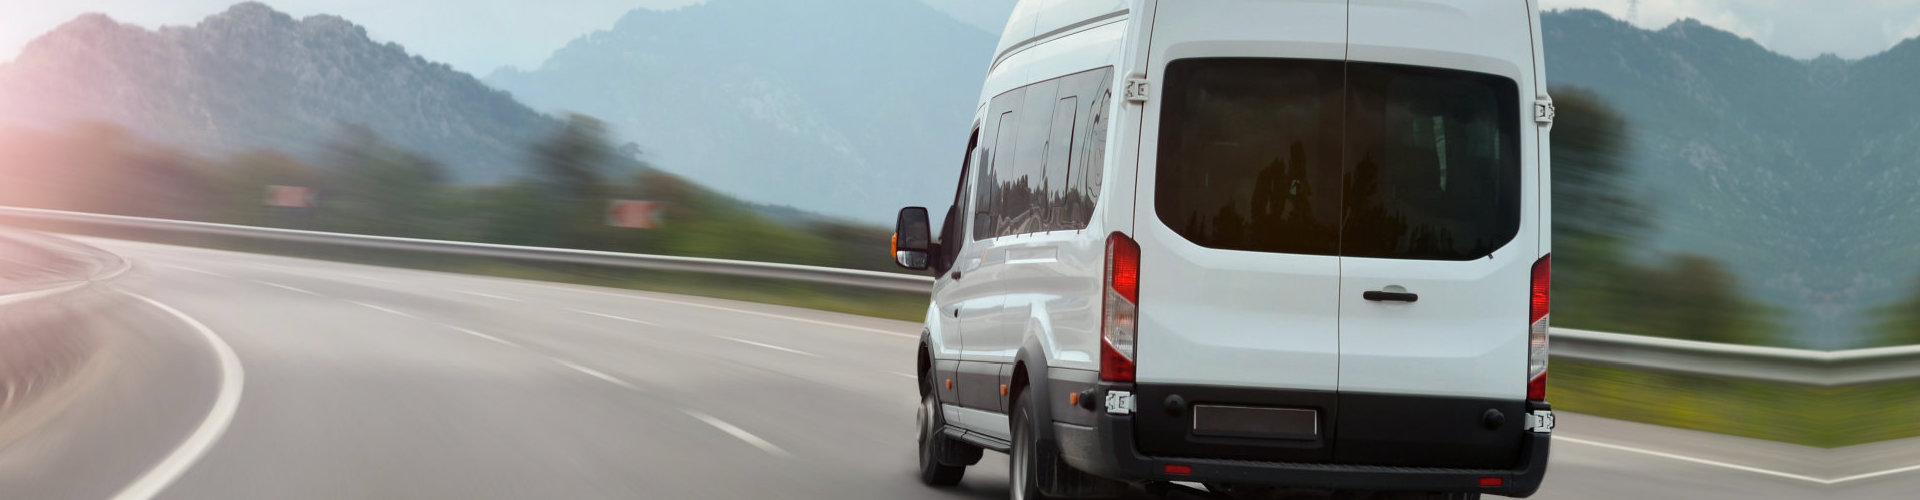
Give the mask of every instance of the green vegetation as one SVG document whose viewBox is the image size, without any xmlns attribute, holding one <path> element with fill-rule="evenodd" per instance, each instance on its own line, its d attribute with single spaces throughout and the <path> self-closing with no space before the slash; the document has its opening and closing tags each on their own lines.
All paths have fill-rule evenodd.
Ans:
<svg viewBox="0 0 1920 500">
<path fill-rule="evenodd" d="M 1920 399 L 1910 396 L 1920 392 L 1920 380 L 1827 388 L 1655 372 L 1609 365 L 1555 360 L 1552 365 L 1548 398 L 1557 410 L 1827 448 L 1920 436 Z"/>
<path fill-rule="evenodd" d="M 456 185 L 449 181 L 446 168 L 431 159 L 389 143 L 363 127 L 344 127 L 326 143 L 327 154 L 318 166 L 271 150 L 254 150 L 214 160 L 152 147 L 111 126 L 87 126 L 61 134 L 18 133 L 0 138 L 0 165 L 17 167 L 17 182 L 0 186 L 0 204 L 20 206 L 351 233 L 789 263 L 885 271 L 896 271 L 886 253 L 889 229 L 807 216 L 782 207 L 760 207 L 736 200 L 646 165 L 632 145 L 613 147 L 603 124 L 594 118 L 575 115 L 551 135 L 529 146 L 529 173 L 509 183 L 492 185 Z M 660 228 L 646 230 L 610 227 L 604 214 L 610 200 L 649 200 L 661 206 Z M 268 185 L 310 187 L 316 194 L 312 208 L 275 207 L 264 203 Z M 66 169 L 24 169 L 17 165 L 66 165 Z"/>
<path fill-rule="evenodd" d="M 1773 321 L 1780 313 L 1744 295 L 1737 276 L 1716 259 L 1700 254 L 1640 255 L 1634 251 L 1652 225 L 1653 215 L 1626 182 L 1627 122 L 1594 93 L 1578 88 L 1552 89 L 1558 111 L 1553 131 L 1552 157 L 1554 210 L 1553 323 L 1558 326 L 1718 342 L 1752 344 L 1778 344 L 1784 341 Z"/>
<path fill-rule="evenodd" d="M 1920 280 L 1916 280 L 1907 295 L 1898 301 L 1875 309 L 1872 314 L 1878 319 L 1878 345 L 1907 345 L 1920 344 Z"/>
</svg>

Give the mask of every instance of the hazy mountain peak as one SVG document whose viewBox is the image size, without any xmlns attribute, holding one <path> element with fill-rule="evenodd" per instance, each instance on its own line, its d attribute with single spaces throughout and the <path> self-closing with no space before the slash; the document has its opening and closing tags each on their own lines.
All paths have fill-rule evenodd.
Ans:
<svg viewBox="0 0 1920 500">
<path fill-rule="evenodd" d="M 613 27 L 575 39 L 533 70 L 502 69 L 486 80 L 541 110 L 582 112 L 605 119 L 618 135 L 647 149 L 649 161 L 661 168 L 757 203 L 790 205 L 868 221 L 888 219 L 899 206 L 928 204 L 940 197 L 951 197 L 951 184 L 995 38 L 920 2 L 904 0 L 852 0 L 829 2 L 795 2 L 783 0 L 710 0 L 673 10 L 638 9 L 625 14 Z"/>
<path fill-rule="evenodd" d="M 555 123 L 465 74 L 409 54 L 397 44 L 380 44 L 368 38 L 364 29 L 337 16 L 317 15 L 299 20 L 259 3 L 248 1 L 187 27 L 168 27 L 157 33 L 95 15 L 83 16 L 28 45 L 13 65 L 0 66 L 0 121 L 54 129 L 95 121 L 118 123 L 147 138 L 173 146 L 213 153 L 267 147 L 310 158 L 345 124 L 362 124 L 402 147 L 420 152 L 445 163 L 462 181 L 498 181 L 517 176 L 525 157 L 522 149 Z"/>
</svg>

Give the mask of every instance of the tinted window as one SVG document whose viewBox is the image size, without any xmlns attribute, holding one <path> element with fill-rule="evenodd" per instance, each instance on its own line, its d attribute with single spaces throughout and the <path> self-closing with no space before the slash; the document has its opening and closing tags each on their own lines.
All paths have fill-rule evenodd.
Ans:
<svg viewBox="0 0 1920 500">
<path fill-rule="evenodd" d="M 1189 59 L 1173 61 L 1166 70 L 1157 162 L 1155 209 L 1162 222 L 1196 244 L 1223 249 L 1327 255 L 1338 254 L 1343 62 L 1269 59 Z"/>
<path fill-rule="evenodd" d="M 1446 260 L 1469 260 L 1486 256 L 1516 236 L 1519 220 L 1520 175 L 1517 88 L 1511 79 L 1477 73 L 1393 65 L 1352 63 L 1348 69 L 1345 211 L 1342 256 Z"/>
<path fill-rule="evenodd" d="M 1017 138 L 1011 165 L 1001 165 L 998 170 L 999 180 L 998 194 L 1000 205 L 995 211 L 1000 236 L 1023 234 L 1042 231 L 1048 202 L 1042 189 L 1046 167 L 1049 132 L 1052 116 L 1052 106 L 1059 85 L 1055 79 L 1031 85 L 1025 88 L 1024 101 L 1019 111 Z"/>
<path fill-rule="evenodd" d="M 1070 174 L 1071 179 L 1066 201 L 1073 229 L 1082 229 L 1088 226 L 1099 194 L 1103 172 L 1106 165 L 1104 159 L 1108 128 L 1108 109 L 1112 92 L 1112 69 L 1104 69 L 1090 74 L 1086 92 L 1081 95 L 1089 97 L 1087 125 L 1080 128 L 1083 134 L 1078 142 L 1077 160 L 1073 162 L 1075 167 Z"/>
<path fill-rule="evenodd" d="M 1017 145 L 1018 119 L 1016 109 L 1024 95 L 1023 90 L 1017 89 L 992 99 L 989 105 L 987 136 L 993 140 L 981 146 L 982 161 L 978 169 L 973 212 L 973 239 L 981 240 L 999 236 L 998 214 L 1005 210 L 1000 205 L 1003 197 L 999 194 L 1002 176 L 1010 172 L 1013 167 L 1013 149 Z"/>
<path fill-rule="evenodd" d="M 965 223 L 965 219 L 960 217 L 967 211 L 966 203 L 971 201 L 969 177 L 973 165 L 978 163 L 975 159 L 978 149 L 979 129 L 975 128 L 968 141 L 966 153 L 963 158 L 962 171 L 958 181 L 954 199 L 943 219 L 940 239 L 942 252 L 935 266 L 936 274 L 943 274 L 950 268 L 958 256 L 963 245 L 961 229 Z"/>
<path fill-rule="evenodd" d="M 978 178 L 974 195 L 973 240 L 1054 230 L 1078 230 L 1088 226 L 1104 163 L 1105 134 L 1108 129 L 1105 116 L 1111 93 L 1112 68 L 1102 68 L 1039 82 L 1001 94 L 989 102 L 987 122 L 975 170 Z"/>
<path fill-rule="evenodd" d="M 1509 79 L 1477 73 L 1385 64 L 1283 59 L 1190 59 L 1171 62 L 1166 71 L 1156 179 L 1155 209 L 1162 222 L 1195 243 L 1213 248 L 1320 255 L 1465 261 L 1482 257 L 1514 238 L 1519 223 L 1519 162 L 1517 86 Z"/>
<path fill-rule="evenodd" d="M 1066 195 L 1072 163 L 1071 154 L 1075 129 L 1077 124 L 1078 97 L 1066 97 L 1055 102 L 1046 153 L 1045 172 L 1040 188 L 1046 199 L 1047 213 L 1044 222 L 1047 230 L 1064 230 L 1079 229 L 1068 222 L 1066 213 L 1067 205 Z"/>
</svg>

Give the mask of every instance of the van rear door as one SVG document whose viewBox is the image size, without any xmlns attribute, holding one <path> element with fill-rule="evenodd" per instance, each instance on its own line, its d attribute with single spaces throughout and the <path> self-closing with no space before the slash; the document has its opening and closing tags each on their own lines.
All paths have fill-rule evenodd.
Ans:
<svg viewBox="0 0 1920 500">
<path fill-rule="evenodd" d="M 1526 394 L 1527 316 L 1531 266 L 1539 255 L 1536 148 L 1530 113 L 1535 84 L 1529 11 L 1504 0 L 1464 0 L 1441 3 L 1407 0 L 1371 0 L 1350 6 L 1344 210 L 1339 385 L 1342 393 L 1410 394 L 1523 400 Z M 1368 292 L 1401 292 L 1416 295 L 1418 301 L 1367 300 Z"/>
<path fill-rule="evenodd" d="M 1202 2 L 1158 2 L 1149 52 L 1148 79 L 1157 83 L 1143 116 L 1134 236 L 1141 248 L 1137 380 L 1142 384 L 1284 388 L 1331 392 L 1339 386 L 1338 306 L 1339 291 L 1338 222 L 1346 2 L 1277 2 L 1266 0 L 1217 0 Z M 1270 40 L 1285 32 L 1287 41 L 1217 41 L 1222 40 Z M 1278 53 L 1297 59 L 1268 60 Z"/>
</svg>

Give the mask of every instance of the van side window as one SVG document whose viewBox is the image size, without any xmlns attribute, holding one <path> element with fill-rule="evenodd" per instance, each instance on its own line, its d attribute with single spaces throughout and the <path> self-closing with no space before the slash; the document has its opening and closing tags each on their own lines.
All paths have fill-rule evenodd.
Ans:
<svg viewBox="0 0 1920 500">
<path fill-rule="evenodd" d="M 1086 125 L 1078 127 L 1073 160 L 1064 201 L 1068 215 L 1067 229 L 1075 230 L 1084 229 L 1089 225 L 1101 186 L 1101 177 L 1106 165 L 1104 155 L 1107 142 L 1108 124 L 1108 113 L 1113 83 L 1113 69 L 1108 69 L 1082 74 L 1088 76 L 1081 94 L 1091 101 L 1086 113 Z"/>
<path fill-rule="evenodd" d="M 1066 211 L 1068 205 L 1066 196 L 1072 165 L 1071 153 L 1077 124 L 1079 100 L 1076 95 L 1059 99 L 1054 106 L 1051 129 L 1046 153 L 1045 172 L 1040 188 L 1046 212 L 1044 219 L 1044 230 L 1070 230 L 1075 229 L 1068 219 Z"/>
<path fill-rule="evenodd" d="M 1107 67 L 1042 81 L 1004 93 L 990 100 L 984 137 L 992 140 L 982 144 L 975 191 L 973 240 L 1048 231 L 1085 229 L 1091 218 L 1104 161 L 1107 128 L 1106 109 L 1110 102 L 1113 68 Z"/>
<path fill-rule="evenodd" d="M 969 138 L 954 198 L 945 216 L 939 237 L 941 253 L 934 267 L 937 275 L 944 274 L 950 269 L 964 246 L 962 229 L 966 222 L 964 215 L 968 209 L 967 204 L 971 200 L 970 193 L 972 166 L 978 163 L 974 157 L 978 151 L 980 130 L 976 127 Z"/>
<path fill-rule="evenodd" d="M 999 236 L 1001 214 L 1006 210 L 1003 206 L 1002 184 L 1012 173 L 1014 161 L 1013 151 L 1018 144 L 1018 107 L 1024 97 L 1024 89 L 1017 89 L 993 98 L 989 105 L 987 130 L 983 138 L 992 138 L 992 142 L 982 145 L 981 161 L 976 177 L 972 220 L 974 240 L 983 240 Z"/>
<path fill-rule="evenodd" d="M 1044 180 L 1048 133 L 1053 115 L 1050 111 L 1059 86 L 1057 80 L 1050 80 L 1027 86 L 1019 114 L 1017 137 L 1012 164 L 999 166 L 999 208 L 997 212 L 998 237 L 1039 232 L 1047 208 L 1042 187 Z"/>
</svg>

